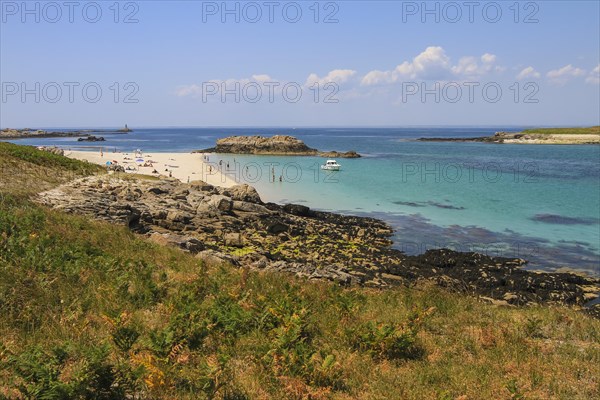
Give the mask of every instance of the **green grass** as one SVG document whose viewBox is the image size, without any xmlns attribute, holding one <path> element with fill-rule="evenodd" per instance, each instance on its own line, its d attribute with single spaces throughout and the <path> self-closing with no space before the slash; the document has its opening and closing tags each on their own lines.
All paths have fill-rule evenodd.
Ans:
<svg viewBox="0 0 600 400">
<path fill-rule="evenodd" d="M 574 134 L 578 135 L 587 134 L 600 134 L 600 126 L 593 126 L 595 127 L 575 128 L 544 128 L 528 129 L 521 132 L 521 133 L 526 134 L 548 134 L 550 135 L 555 134 L 559 134 L 563 135 L 568 134 Z"/>
<path fill-rule="evenodd" d="M 0 156 L 5 157 L 10 157 L 36 165 L 47 167 L 49 170 L 60 169 L 72 171 L 77 173 L 90 174 L 97 171 L 100 167 L 87 163 L 61 156 L 48 152 L 40 151 L 33 147 L 29 146 L 22 146 L 0 141 Z"/>
<path fill-rule="evenodd" d="M 486 399 L 547 398 L 580 399 L 598 398 L 600 394 L 600 322 L 568 307 L 496 307 L 431 286 L 385 290 L 340 287 L 326 282 L 311 282 L 276 273 L 260 273 L 224 265 L 205 265 L 196 258 L 177 249 L 157 245 L 119 227 L 35 206 L 17 188 L 1 191 L 0 214 L 0 398 L 88 399 L 149 398 L 181 399 Z M 47 169 L 50 177 L 70 167 L 60 163 Z M 17 156 L 4 156 L 17 164 L 24 161 Z"/>
<path fill-rule="evenodd" d="M 67 181 L 88 175 L 104 173 L 105 169 L 97 165 L 83 162 L 47 152 L 41 151 L 29 146 L 21 146 L 0 141 L 0 193 L 8 193 L 25 197 L 49 189 Z"/>
</svg>

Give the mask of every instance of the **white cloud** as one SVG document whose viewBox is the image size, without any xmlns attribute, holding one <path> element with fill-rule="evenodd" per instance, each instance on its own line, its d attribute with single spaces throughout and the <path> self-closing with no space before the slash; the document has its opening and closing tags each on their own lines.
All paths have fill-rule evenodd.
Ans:
<svg viewBox="0 0 600 400">
<path fill-rule="evenodd" d="M 503 71 L 503 68 L 495 65 L 497 57 L 494 54 L 486 53 L 479 58 L 470 56 L 460 58 L 456 65 L 452 65 L 451 61 L 443 48 L 441 47 L 430 46 L 410 61 L 406 61 L 399 65 L 394 70 L 388 71 L 373 70 L 367 73 L 361 81 L 362 85 L 367 86 L 380 84 L 397 82 L 401 79 L 406 78 L 414 79 L 418 78 L 423 79 L 433 79 L 444 80 L 452 77 L 467 78 L 478 77 L 494 71 L 499 72 Z"/>
<path fill-rule="evenodd" d="M 531 66 L 529 66 L 525 68 L 515 77 L 519 80 L 529 79 L 531 78 L 538 79 L 542 75 Z"/>
<path fill-rule="evenodd" d="M 419 76 L 431 76 L 447 70 L 450 64 L 450 58 L 445 54 L 445 50 L 441 47 L 435 47 L 431 46 L 414 58 L 412 62 L 405 62 L 397 67 L 396 71 L 398 74 L 412 78 Z"/>
<path fill-rule="evenodd" d="M 482 76 L 493 71 L 501 72 L 504 69 L 495 65 L 497 56 L 486 52 L 485 54 L 481 56 L 479 60 L 475 57 L 469 56 L 461 58 L 456 66 L 452 67 L 452 71 L 455 75 L 474 78 Z"/>
<path fill-rule="evenodd" d="M 562 84 L 566 83 L 570 79 L 576 77 L 580 77 L 585 75 L 585 71 L 579 68 L 574 67 L 570 64 L 558 69 L 549 71 L 546 76 L 554 83 Z"/>
<path fill-rule="evenodd" d="M 361 83 L 366 86 L 379 84 L 396 82 L 402 78 L 407 78 L 414 79 L 418 77 L 426 78 L 431 77 L 443 77 L 447 76 L 450 66 L 450 61 L 442 47 L 429 46 L 411 61 L 406 61 L 399 65 L 393 71 L 381 71 L 377 70 L 371 71 L 364 76 Z"/>
<path fill-rule="evenodd" d="M 482 62 L 489 64 L 495 63 L 496 59 L 496 56 L 492 54 L 488 53 L 485 53 L 481 58 Z"/>
<path fill-rule="evenodd" d="M 268 82 L 272 81 L 272 79 L 269 75 L 265 74 L 259 74 L 257 75 L 252 75 L 252 79 L 257 82 Z"/>
<path fill-rule="evenodd" d="M 193 85 L 183 85 L 178 87 L 175 91 L 175 95 L 179 97 L 184 97 L 192 95 L 197 95 L 201 93 L 201 87 L 195 84 L 191 84 Z"/>
<path fill-rule="evenodd" d="M 326 76 L 321 78 L 316 73 L 311 73 L 308 77 L 305 84 L 307 86 L 311 86 L 315 83 L 322 85 L 329 83 L 335 82 L 339 85 L 348 81 L 356 74 L 356 70 L 344 69 L 337 69 L 329 72 Z"/>
<path fill-rule="evenodd" d="M 363 85 L 368 86 L 394 82 L 394 79 L 392 71 L 385 71 L 373 70 L 368 73 L 362 78 L 361 83 Z"/>
<path fill-rule="evenodd" d="M 600 84 L 600 63 L 598 66 L 591 71 L 586 79 L 586 83 L 595 84 L 597 85 Z"/>
<path fill-rule="evenodd" d="M 179 97 L 185 97 L 190 96 L 194 97 L 201 96 L 203 92 L 203 86 L 207 84 L 215 84 L 220 86 L 224 84 L 226 89 L 233 89 L 237 83 L 242 86 L 252 82 L 261 84 L 265 82 L 269 82 L 274 80 L 269 75 L 265 74 L 256 74 L 248 78 L 236 79 L 232 78 L 224 80 L 213 79 L 199 84 L 182 85 L 176 88 L 175 95 Z"/>
</svg>

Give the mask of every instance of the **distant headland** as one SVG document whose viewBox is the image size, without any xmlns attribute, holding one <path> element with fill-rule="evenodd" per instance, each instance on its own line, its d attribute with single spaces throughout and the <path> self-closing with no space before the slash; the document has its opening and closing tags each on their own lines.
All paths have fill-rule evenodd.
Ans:
<svg viewBox="0 0 600 400">
<path fill-rule="evenodd" d="M 582 144 L 600 144 L 600 126 L 583 128 L 546 128 L 530 129 L 515 133 L 505 132 L 496 132 L 493 136 L 470 138 L 419 138 L 418 141 L 443 142 L 479 142 L 505 144 L 563 144 L 567 145 Z"/>
<path fill-rule="evenodd" d="M 8 128 L 0 130 L 0 140 L 38 138 L 76 137 L 74 138 L 94 137 L 94 134 L 124 134 L 134 132 L 126 124 L 124 128 L 116 130 L 89 129 L 89 130 L 58 131 L 50 131 L 38 129 L 32 129 L 28 128 L 18 129 Z"/>
<path fill-rule="evenodd" d="M 354 151 L 342 152 L 335 151 L 323 152 L 309 147 L 302 141 L 292 136 L 282 135 L 276 135 L 271 137 L 257 136 L 231 136 L 217 140 L 215 147 L 207 149 L 194 151 L 197 153 L 215 153 L 238 154 L 271 155 L 317 156 L 331 158 L 358 158 L 362 156 Z"/>
</svg>

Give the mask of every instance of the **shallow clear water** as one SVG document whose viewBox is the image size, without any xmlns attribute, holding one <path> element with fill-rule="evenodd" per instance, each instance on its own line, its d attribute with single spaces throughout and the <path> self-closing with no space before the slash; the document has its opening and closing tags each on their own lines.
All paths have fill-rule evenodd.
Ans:
<svg viewBox="0 0 600 400">
<path fill-rule="evenodd" d="M 230 135 L 287 134 L 297 136 L 310 146 L 322 150 L 355 150 L 365 156 L 360 159 L 338 159 L 343 171 L 326 173 L 318 167 L 325 159 L 314 157 L 235 156 L 212 155 L 210 161 L 231 165 L 228 174 L 257 187 L 265 201 L 302 203 L 313 208 L 373 216 L 386 220 L 396 229 L 395 246 L 409 253 L 419 253 L 429 248 L 446 247 L 528 259 L 531 267 L 549 269 L 566 266 L 600 274 L 600 146 L 502 145 L 479 143 L 419 142 L 410 140 L 419 137 L 473 137 L 493 134 L 498 128 L 413 128 L 285 129 L 264 128 L 242 129 L 175 129 L 160 129 L 140 129 L 129 135 L 103 135 L 107 140 L 102 147 L 130 151 L 139 147 L 146 152 L 183 151 L 212 147 L 217 138 Z M 75 138 L 14 141 L 23 144 L 50 144 L 74 148 L 79 146 Z M 271 179 L 274 167 L 275 183 Z"/>
</svg>

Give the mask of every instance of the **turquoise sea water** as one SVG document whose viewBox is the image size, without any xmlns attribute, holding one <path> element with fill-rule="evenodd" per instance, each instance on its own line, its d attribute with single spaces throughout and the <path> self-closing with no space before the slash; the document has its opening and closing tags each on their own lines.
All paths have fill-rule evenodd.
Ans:
<svg viewBox="0 0 600 400">
<path fill-rule="evenodd" d="M 306 144 L 320 150 L 357 151 L 365 157 L 358 159 L 338 159 L 343 171 L 326 173 L 318 168 L 325 160 L 318 157 L 233 156 L 211 155 L 210 162 L 223 162 L 222 170 L 238 180 L 256 186 L 265 201 L 299 203 L 317 209 L 372 216 L 386 220 L 396 229 L 395 246 L 412 254 L 439 247 L 529 259 L 531 268 L 549 269 L 568 266 L 600 275 L 600 146 L 504 145 L 478 143 L 418 142 L 412 139 L 419 137 L 469 137 L 489 135 L 506 128 L 419 128 L 281 129 L 267 128 L 237 129 L 166 129 L 140 129 L 129 135 L 105 135 L 104 147 L 129 151 L 140 148 L 146 152 L 183 151 L 212 147 L 217 138 L 231 135 L 272 134 L 290 134 L 304 140 Z M 14 141 L 23 144 L 51 144 L 75 148 L 78 144 L 73 138 Z"/>
</svg>

